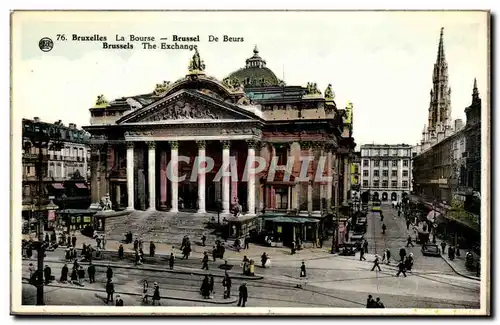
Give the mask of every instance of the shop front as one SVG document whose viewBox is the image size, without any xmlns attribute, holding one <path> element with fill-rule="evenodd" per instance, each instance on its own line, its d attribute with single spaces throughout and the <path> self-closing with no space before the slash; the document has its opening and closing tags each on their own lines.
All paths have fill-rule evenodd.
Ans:
<svg viewBox="0 0 500 325">
<path fill-rule="evenodd" d="M 295 217 L 283 215 L 277 215 L 273 216 L 262 216 L 264 225 L 263 228 L 265 233 L 271 237 L 272 242 L 276 243 L 276 246 L 291 246 L 292 242 L 296 242 L 300 239 L 301 242 L 307 246 L 312 246 L 312 243 L 316 241 L 319 235 L 320 231 L 319 227 L 320 221 L 319 219 L 300 217 Z"/>
<path fill-rule="evenodd" d="M 66 209 L 57 211 L 57 215 L 58 225 L 60 230 L 68 233 L 73 232 L 79 230 L 83 230 L 85 227 L 90 226 L 94 227 L 94 215 L 96 212 L 95 210 L 81 209 Z"/>
</svg>

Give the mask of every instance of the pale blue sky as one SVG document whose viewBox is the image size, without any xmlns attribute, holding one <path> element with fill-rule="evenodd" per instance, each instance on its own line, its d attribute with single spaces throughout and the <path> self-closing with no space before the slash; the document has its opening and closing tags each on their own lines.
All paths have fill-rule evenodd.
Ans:
<svg viewBox="0 0 500 325">
<path fill-rule="evenodd" d="M 102 93 L 109 99 L 153 91 L 155 84 L 165 80 L 174 81 L 187 74 L 187 65 L 192 51 L 140 51 L 138 42 L 132 52 L 100 49 L 100 43 L 57 42 L 52 52 L 44 53 L 38 49 L 38 39 L 48 36 L 55 40 L 57 33 L 106 36 L 112 42 L 116 33 L 161 37 L 176 34 L 190 36 L 200 35 L 199 51 L 206 65 L 206 73 L 220 79 L 243 66 L 257 43 L 261 55 L 279 78 L 283 77 L 288 85 L 305 85 L 309 82 L 316 82 L 322 92 L 330 82 L 336 94 L 337 105 L 343 108 L 348 100 L 354 103 L 354 136 L 358 144 L 371 143 L 416 143 L 427 120 L 433 67 L 436 59 L 440 28 L 444 27 L 445 52 L 449 67 L 449 84 L 452 89 L 452 118 L 465 118 L 464 108 L 470 104 L 473 80 L 476 76 L 483 104 L 487 106 L 487 13 L 468 12 L 237 12 L 183 13 L 179 12 L 147 13 L 65 13 L 50 16 L 41 14 L 13 17 L 13 118 L 38 116 L 45 121 L 63 120 L 65 124 L 72 122 L 80 126 L 89 124 L 89 108 L 93 105 L 97 96 Z M 209 34 L 243 37 L 245 42 L 233 43 L 208 43 Z"/>
</svg>

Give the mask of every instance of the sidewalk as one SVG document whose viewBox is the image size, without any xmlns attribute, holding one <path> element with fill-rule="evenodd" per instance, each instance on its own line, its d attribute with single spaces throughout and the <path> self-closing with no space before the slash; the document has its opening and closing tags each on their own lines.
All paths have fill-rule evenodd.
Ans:
<svg viewBox="0 0 500 325">
<path fill-rule="evenodd" d="M 203 299 L 192 297 L 185 297 L 185 291 L 176 290 L 168 289 L 169 292 L 175 293 L 174 295 L 164 296 L 160 296 L 161 299 L 177 300 L 182 301 L 189 301 L 206 303 L 217 304 L 232 304 L 237 302 L 236 298 L 234 297 L 227 299 L 219 298 L 207 299 Z M 64 288 L 76 290 L 81 290 L 106 293 L 106 290 L 97 284 L 85 283 L 85 286 L 81 286 L 73 285 L 69 283 L 65 284 L 64 283 L 52 282 L 44 287 L 51 287 Z M 134 291 L 126 291 L 120 288 L 120 289 L 114 292 L 115 297 L 118 294 L 137 296 L 142 296 L 142 294 Z M 29 284 L 27 279 L 23 279 L 22 284 Z"/>
<path fill-rule="evenodd" d="M 453 261 L 448 258 L 448 254 L 442 254 L 441 256 L 446 263 L 452 268 L 455 273 L 466 278 L 467 278 L 479 281 L 481 280 L 481 278 L 476 276 L 477 274 L 475 270 L 472 271 L 467 269 L 465 265 L 465 255 L 466 251 L 462 250 L 461 251 L 461 256 L 459 257 L 455 256 L 455 258 Z M 472 252 L 474 258 L 475 264 L 479 259 L 479 257 L 473 252 Z"/>
<path fill-rule="evenodd" d="M 325 257 L 325 254 L 329 253 L 330 246 L 327 242 L 322 248 L 305 248 L 299 251 L 295 255 L 291 255 L 290 248 L 284 247 L 264 247 L 250 242 L 249 249 L 243 249 L 238 252 L 232 249 L 232 242 L 225 242 L 224 246 L 226 249 L 224 256 L 224 260 L 232 261 L 235 264 L 239 264 L 245 255 L 249 259 L 253 259 L 256 263 L 260 263 L 261 255 L 265 252 L 271 258 L 272 262 L 283 261 L 295 261 L 300 262 L 303 260 L 319 258 Z M 155 255 L 169 256 L 172 251 L 177 258 L 181 255 L 180 244 L 165 244 L 155 243 Z M 199 238 L 190 238 L 191 242 L 191 250 L 190 258 L 201 260 L 204 252 L 209 252 L 209 256 L 211 257 L 212 246 L 203 246 L 196 244 Z M 124 249 L 124 253 L 134 253 L 133 247 L 133 243 L 127 244 L 114 240 L 106 240 L 106 249 L 100 251 L 116 253 L 121 243 Z M 77 239 L 76 247 L 80 249 L 83 243 L 90 244 L 95 248 L 96 244 L 95 240 L 77 233 L 76 235 Z M 149 242 L 144 242 L 143 250 L 147 258 L 149 255 Z"/>
</svg>

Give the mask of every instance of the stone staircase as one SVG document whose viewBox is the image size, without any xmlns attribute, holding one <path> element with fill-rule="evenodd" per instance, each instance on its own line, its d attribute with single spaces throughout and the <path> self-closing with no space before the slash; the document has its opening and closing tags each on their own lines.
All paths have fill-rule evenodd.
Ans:
<svg viewBox="0 0 500 325">
<path fill-rule="evenodd" d="M 207 237 L 206 245 L 214 245 L 217 238 L 214 233 L 214 229 L 207 229 L 207 223 L 214 214 L 210 213 L 203 214 L 199 214 L 192 212 L 176 212 L 148 211 L 131 211 L 127 215 L 119 216 L 113 216 L 106 219 L 106 231 L 108 238 L 121 241 L 124 237 L 124 233 L 130 230 L 134 235 L 142 238 L 144 242 L 152 241 L 156 243 L 180 245 L 182 239 L 185 235 L 189 236 L 192 243 L 200 242 L 203 234 Z"/>
</svg>

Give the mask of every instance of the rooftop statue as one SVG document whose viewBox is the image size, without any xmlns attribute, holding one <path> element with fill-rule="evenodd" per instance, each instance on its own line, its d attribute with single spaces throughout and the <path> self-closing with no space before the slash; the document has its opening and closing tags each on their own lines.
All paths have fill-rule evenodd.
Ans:
<svg viewBox="0 0 500 325">
<path fill-rule="evenodd" d="M 95 107 L 105 107 L 107 106 L 109 102 L 108 101 L 104 96 L 103 94 L 97 96 L 97 99 L 95 103 Z"/>
<path fill-rule="evenodd" d="M 168 88 L 170 84 L 170 82 L 168 81 L 163 81 L 163 83 L 157 83 L 154 92 L 157 95 L 161 93 L 166 91 Z"/>
<path fill-rule="evenodd" d="M 201 71 L 200 72 L 205 70 L 205 65 L 203 61 L 204 60 L 201 60 L 199 53 L 197 49 L 195 49 L 195 52 L 191 60 L 188 68 L 190 72 L 199 71 Z"/>
<path fill-rule="evenodd" d="M 314 95 L 321 94 L 321 92 L 319 91 L 316 83 L 308 83 L 306 89 L 306 95 Z"/>
<path fill-rule="evenodd" d="M 326 89 L 325 92 L 325 99 L 329 100 L 333 100 L 335 98 L 335 94 L 333 93 L 332 86 L 333 85 L 329 84 Z"/>
</svg>

